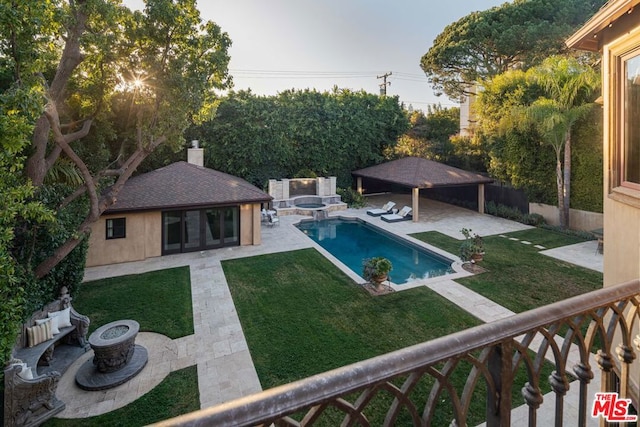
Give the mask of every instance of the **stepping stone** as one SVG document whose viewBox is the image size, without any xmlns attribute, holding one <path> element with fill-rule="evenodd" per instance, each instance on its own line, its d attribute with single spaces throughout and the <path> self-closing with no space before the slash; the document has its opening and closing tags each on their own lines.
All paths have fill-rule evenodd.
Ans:
<svg viewBox="0 0 640 427">
<path fill-rule="evenodd" d="M 500 235 L 498 236 L 502 238 L 507 238 L 508 236 L 502 234 Z"/>
<path fill-rule="evenodd" d="M 546 249 L 547 248 L 541 245 L 534 245 L 535 248 L 542 250 Z"/>
<path fill-rule="evenodd" d="M 526 245 L 530 245 L 533 243 L 526 241 L 521 241 L 521 243 Z"/>
<path fill-rule="evenodd" d="M 518 240 L 520 239 L 516 238 L 511 237 L 511 238 L 508 239 L 514 241 L 520 241 Z"/>
</svg>

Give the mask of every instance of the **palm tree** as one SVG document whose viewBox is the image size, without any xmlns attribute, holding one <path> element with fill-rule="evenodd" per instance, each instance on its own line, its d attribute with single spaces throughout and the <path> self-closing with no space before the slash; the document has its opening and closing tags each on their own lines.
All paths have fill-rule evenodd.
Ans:
<svg viewBox="0 0 640 427">
<path fill-rule="evenodd" d="M 583 65 L 574 58 L 559 56 L 548 57 L 541 65 L 529 69 L 526 74 L 533 84 L 537 84 L 543 91 L 544 95 L 528 106 L 513 109 L 514 116 L 523 127 L 533 126 L 541 136 L 542 142 L 549 145 L 554 149 L 556 156 L 556 171 L 557 191 L 560 226 L 569 227 L 571 160 L 572 129 L 578 120 L 585 117 L 591 110 L 595 104 L 589 101 L 600 84 L 600 75 L 593 68 Z"/>
</svg>

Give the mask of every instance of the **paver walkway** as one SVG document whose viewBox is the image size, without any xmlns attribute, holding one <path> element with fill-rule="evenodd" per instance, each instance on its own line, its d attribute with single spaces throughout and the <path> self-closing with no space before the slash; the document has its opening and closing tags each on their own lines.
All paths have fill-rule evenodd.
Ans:
<svg viewBox="0 0 640 427">
<path fill-rule="evenodd" d="M 137 342 L 146 347 L 150 355 L 150 362 L 137 377 L 125 384 L 106 391 L 86 393 L 74 384 L 75 370 L 92 355 L 91 351 L 71 366 L 62 378 L 57 396 L 67 403 L 67 409 L 58 416 L 65 418 L 81 418 L 100 414 L 122 407 L 153 388 L 172 371 L 197 364 L 201 408 L 214 405 L 260 391 L 261 387 L 242 330 L 221 265 L 220 260 L 313 247 L 320 248 L 292 226 L 302 217 L 281 217 L 281 226 L 262 229 L 263 242 L 260 246 L 239 247 L 161 257 L 143 261 L 86 269 L 85 281 L 187 265 L 190 266 L 194 320 L 194 335 L 172 340 L 157 334 L 140 333 Z M 463 226 L 470 227 L 481 235 L 500 234 L 530 228 L 518 223 L 473 212 L 429 200 L 421 203 L 420 223 L 407 222 L 388 224 L 378 220 L 375 224 L 402 236 L 421 231 L 437 230 L 454 237 L 461 238 L 459 231 Z M 509 316 L 513 313 L 449 279 L 425 282 L 429 287 L 484 321 L 488 322 Z M 361 209 L 344 211 L 338 214 L 376 221 Z M 585 254 L 595 251 L 595 247 L 580 247 L 571 253 L 573 257 L 583 259 Z M 582 264 L 595 263 L 589 267 L 601 270 L 601 258 L 589 259 Z M 521 425 L 519 419 L 521 410 L 515 410 L 512 425 Z M 382 203 L 372 199 L 372 205 L 384 204 L 386 196 L 381 196 Z M 542 413 L 553 412 L 540 410 L 539 425 L 548 425 L 541 421 Z M 545 396 L 545 405 L 554 400 Z M 547 251 L 549 256 L 554 256 L 553 251 Z M 354 272 L 344 271 L 353 277 Z M 566 407 L 571 411 L 569 402 Z"/>
</svg>

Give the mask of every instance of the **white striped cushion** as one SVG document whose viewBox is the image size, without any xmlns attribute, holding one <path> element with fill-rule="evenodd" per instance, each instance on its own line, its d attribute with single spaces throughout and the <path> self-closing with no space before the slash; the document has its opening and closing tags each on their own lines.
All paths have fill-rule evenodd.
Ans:
<svg viewBox="0 0 640 427">
<path fill-rule="evenodd" d="M 27 328 L 28 339 L 30 348 L 45 341 L 53 338 L 50 322 L 44 322 L 42 324 Z"/>
</svg>

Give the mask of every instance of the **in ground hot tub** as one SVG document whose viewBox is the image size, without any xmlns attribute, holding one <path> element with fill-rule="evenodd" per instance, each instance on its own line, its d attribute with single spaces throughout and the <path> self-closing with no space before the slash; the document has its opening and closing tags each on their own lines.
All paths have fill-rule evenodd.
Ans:
<svg viewBox="0 0 640 427">
<path fill-rule="evenodd" d="M 318 196 L 301 196 L 293 199 L 292 201 L 295 208 L 296 208 L 295 213 L 299 215 L 313 216 L 316 217 L 317 212 L 323 211 L 327 206 L 324 202 L 323 198 Z"/>
<path fill-rule="evenodd" d="M 293 199 L 293 203 L 295 207 L 306 209 L 318 209 L 326 207 L 326 203 L 323 203 L 323 198 L 318 196 L 300 196 L 302 197 L 297 197 Z"/>
</svg>

